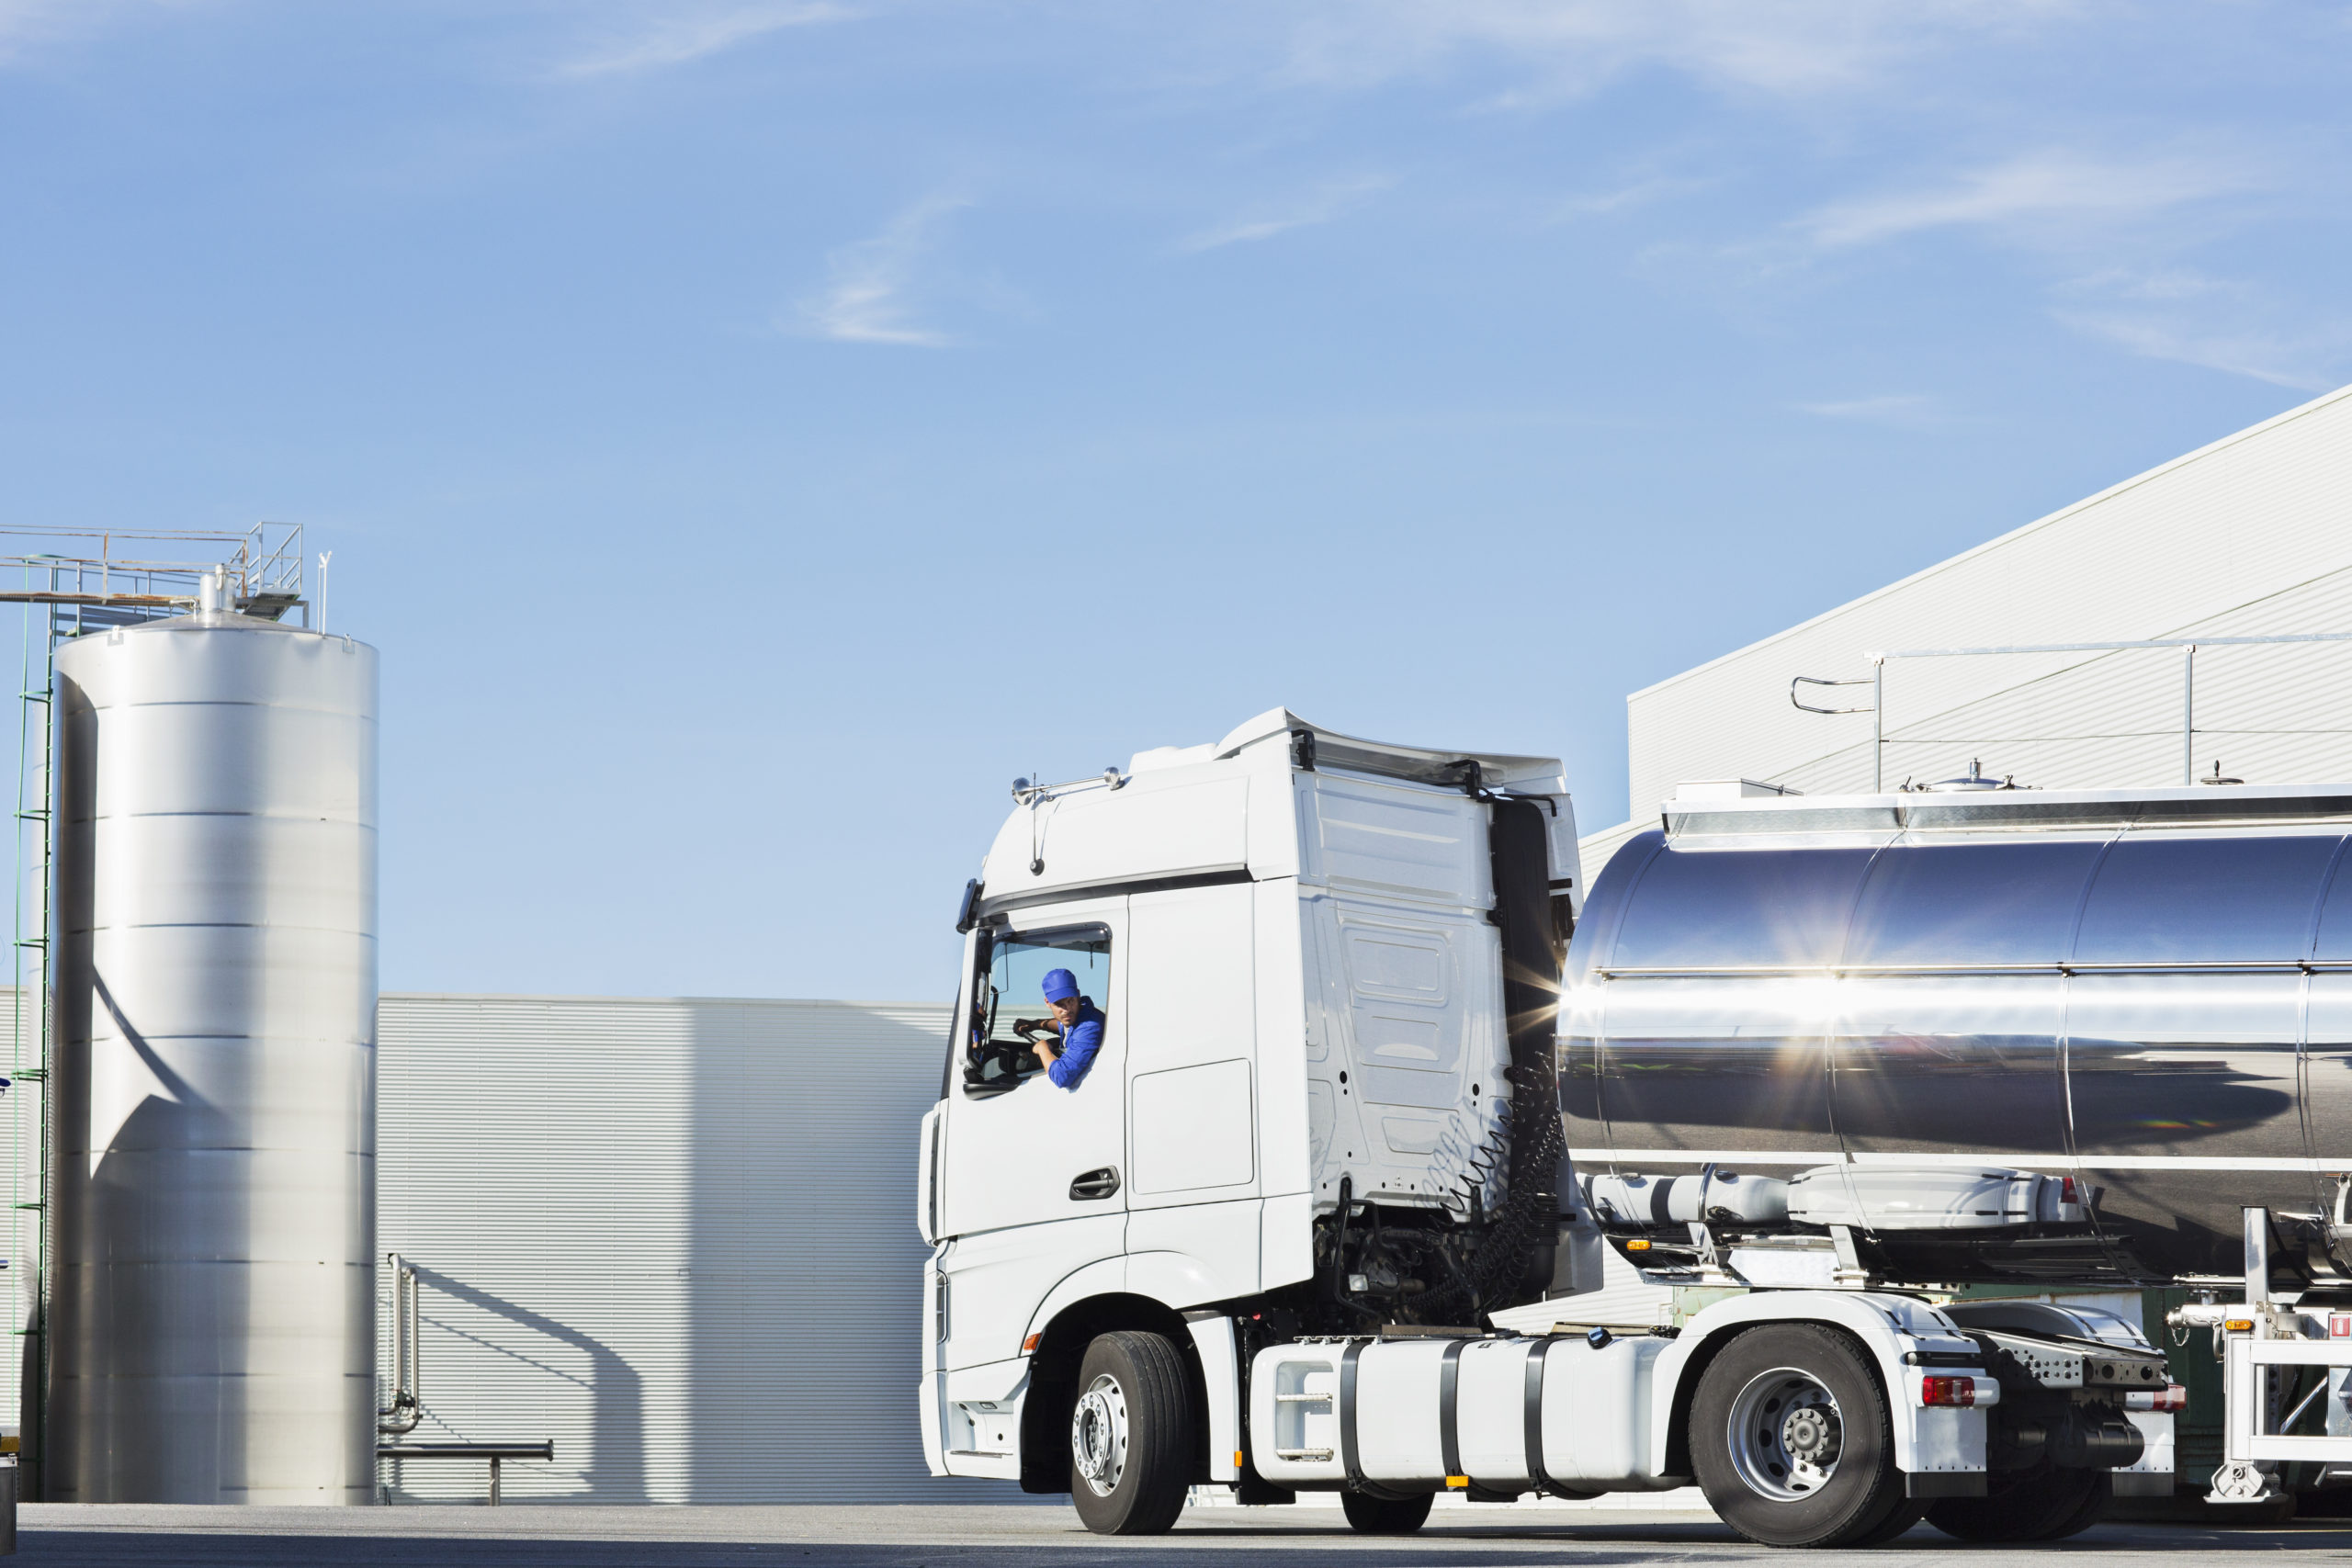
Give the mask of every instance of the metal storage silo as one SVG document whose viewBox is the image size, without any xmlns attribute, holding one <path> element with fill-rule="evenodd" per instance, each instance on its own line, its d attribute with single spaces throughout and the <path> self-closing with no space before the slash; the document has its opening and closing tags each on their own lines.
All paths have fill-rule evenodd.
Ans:
<svg viewBox="0 0 2352 1568">
<path fill-rule="evenodd" d="M 377 653 L 366 644 L 234 614 L 213 579 L 198 613 L 79 637 L 57 651 L 51 1331 L 46 1495 L 60 1502 L 356 1503 L 372 1501 Z"/>
</svg>

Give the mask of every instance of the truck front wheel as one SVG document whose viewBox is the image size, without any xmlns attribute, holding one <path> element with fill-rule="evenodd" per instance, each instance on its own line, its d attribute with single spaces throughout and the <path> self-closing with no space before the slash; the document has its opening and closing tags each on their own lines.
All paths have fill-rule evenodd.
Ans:
<svg viewBox="0 0 2352 1568">
<path fill-rule="evenodd" d="M 1710 1504 L 1724 1522 L 1753 1541 L 1778 1547 L 1838 1547 L 1870 1543 L 1907 1510 L 1903 1478 L 1894 1461 L 1891 1414 L 1884 1393 L 1860 1348 L 1836 1330 L 1808 1324 L 1775 1324 L 1744 1332 L 1721 1352 L 1702 1377 L 1691 1405 L 1689 1430 L 1692 1466 Z"/>
<path fill-rule="evenodd" d="M 1105 1534 L 1152 1534 L 1170 1529 L 1184 1506 L 1192 1470 L 1193 1421 L 1182 1358 L 1167 1337 L 1148 1332 L 1118 1331 L 1094 1338 L 1081 1361 L 1070 1427 L 1071 1494 L 1080 1518 L 1092 1532 Z"/>
</svg>

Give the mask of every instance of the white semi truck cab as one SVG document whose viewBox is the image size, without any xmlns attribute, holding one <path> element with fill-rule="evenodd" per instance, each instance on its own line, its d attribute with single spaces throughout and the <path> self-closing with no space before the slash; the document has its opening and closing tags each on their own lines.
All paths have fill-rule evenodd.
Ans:
<svg viewBox="0 0 2352 1568">
<path fill-rule="evenodd" d="M 2082 1528 L 2116 1491 L 2170 1490 L 2173 1383 L 2163 1357 L 2120 1318 L 2026 1300 L 1966 1303 L 1887 1287 L 1866 1225 L 1789 1180 L 1734 1270 L 1742 1174 L 1701 1154 L 1681 1183 L 1609 1165 L 1579 1177 L 1562 1117 L 1562 992 L 1584 900 L 1573 811 L 1556 760 L 1379 744 L 1333 733 L 1277 708 L 1210 744 L 1143 752 L 1120 770 L 1059 785 L 1026 782 L 959 909 L 964 957 L 940 1100 L 921 1126 L 918 1224 L 933 1251 L 927 1280 L 921 1425 L 933 1473 L 1011 1479 L 1033 1493 L 1069 1493 L 1091 1529 L 1116 1534 L 1169 1529 L 1195 1484 L 1224 1484 L 1254 1504 L 1336 1490 L 1356 1529 L 1413 1529 L 1444 1491 L 1478 1502 L 1701 1486 L 1728 1523 L 1772 1545 L 1867 1544 L 1928 1517 L 1970 1539 L 2044 1539 Z M 1604 1245 L 1713 1292 L 1676 1327 L 1584 1321 L 1577 1298 L 1599 1286 Z M 1049 1073 L 1034 1047 L 1046 974 L 1067 969 L 1104 1021 L 1083 1073 Z M 1858 1198 L 1960 1214 L 2000 1175 L 1887 1172 Z M 2078 1194 L 2052 1179 L 2034 1234 L 2082 1220 Z"/>
</svg>

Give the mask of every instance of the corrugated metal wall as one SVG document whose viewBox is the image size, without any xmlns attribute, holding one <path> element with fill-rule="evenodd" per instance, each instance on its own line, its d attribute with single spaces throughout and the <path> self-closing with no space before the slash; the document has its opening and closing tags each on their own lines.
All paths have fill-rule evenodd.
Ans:
<svg viewBox="0 0 2352 1568">
<path fill-rule="evenodd" d="M 925 1474 L 915 1424 L 922 1260 L 913 1222 L 916 1123 L 937 1096 L 947 1025 L 944 1007 L 839 1002 L 386 995 L 379 1014 L 379 1247 L 412 1260 L 422 1281 L 424 1420 L 410 1441 L 555 1440 L 555 1464 L 507 1463 L 503 1492 L 514 1501 L 724 1503 L 1018 1498 L 1009 1483 L 933 1481 Z M 381 1468 L 392 1501 L 480 1498 L 486 1470 L 477 1462 L 407 1461 Z"/>
<path fill-rule="evenodd" d="M 1869 789 L 1872 777 L 1869 716 L 1827 717 L 1798 712 L 1788 700 L 1792 676 L 1867 676 L 1866 651 L 1895 649 L 2352 630 L 2352 389 L 2345 389 L 2190 454 L 1894 584 L 1629 696 L 1629 779 L 1634 821 L 1585 840 L 1587 884 L 1618 842 L 1655 819 L 1656 807 L 1680 780 L 1747 776 L 1819 793 Z M 1888 667 L 1886 784 L 1955 775 L 1982 756 L 1986 771 L 2045 787 L 2111 787 L 2182 783 L 2182 655 L 2165 650 L 1891 661 Z M 2219 759 L 2228 773 L 2263 784 L 2352 778 L 2352 646 L 2308 645 L 2201 650 L 2197 659 L 2197 773 Z M 1844 702 L 1867 704 L 1867 688 L 1848 688 Z"/>
</svg>

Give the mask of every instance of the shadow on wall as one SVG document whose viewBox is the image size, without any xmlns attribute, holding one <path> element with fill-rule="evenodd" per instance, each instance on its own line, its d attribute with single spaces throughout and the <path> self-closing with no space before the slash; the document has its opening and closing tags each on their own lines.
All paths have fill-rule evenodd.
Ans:
<svg viewBox="0 0 2352 1568">
<path fill-rule="evenodd" d="M 231 1500 L 244 1476 L 254 1421 L 248 1379 L 206 1376 L 202 1363 L 169 1359 L 169 1348 L 191 1344 L 217 1346 L 205 1359 L 241 1359 L 252 1337 L 253 1269 L 234 1262 L 187 1262 L 190 1251 L 234 1260 L 252 1253 L 250 1192 L 234 1179 L 198 1186 L 189 1179 L 212 1156 L 246 1143 L 223 1110 L 198 1091 L 125 1016 L 103 975 L 92 967 L 91 988 L 120 1041 L 164 1092 L 146 1094 L 96 1147 L 67 1145 L 59 1160 L 53 1219 L 75 1264 L 54 1270 L 49 1326 L 61 1353 L 45 1438 L 56 1444 L 41 1478 L 46 1496 L 61 1501 L 206 1503 Z M 62 1012 L 79 1027 L 60 1048 L 70 1128 L 90 1128 L 96 1063 L 114 1047 L 103 1033 L 94 1045 L 87 998 Z M 175 1416 L 196 1417 L 209 1443 L 139 1442 L 142 1421 L 166 1414 L 154 1392 L 178 1382 Z M 126 1349 L 163 1346 L 164 1359 L 149 1367 L 126 1366 Z M 118 1252 L 141 1267 L 115 1267 Z"/>
<path fill-rule="evenodd" d="M 1051 1501 L 1026 1498 L 1012 1483 L 930 1477 L 923 1461 L 917 1417 L 926 1248 L 914 1227 L 919 1122 L 938 1098 L 947 1041 L 937 1010 L 842 1004 L 710 1003 L 695 1004 L 693 1040 L 692 1229 L 688 1303 L 693 1418 L 691 1500 L 696 1503 Z"/>
<path fill-rule="evenodd" d="M 419 1301 L 421 1326 L 465 1338 L 526 1363 L 543 1375 L 584 1387 L 589 1401 L 591 1438 L 577 1472 L 590 1501 L 617 1506 L 648 1503 L 644 1400 L 641 1376 L 621 1355 L 589 1335 L 411 1260 L 419 1285 L 570 1348 L 586 1359 L 585 1377 L 505 1346 L 491 1347 L 486 1338 L 466 1333 L 461 1325 L 435 1317 L 427 1295 Z M 519 1415 L 514 1430 L 467 1432 L 461 1438 L 418 1431 L 399 1441 L 451 1440 L 537 1443 L 548 1435 L 540 1429 L 523 1430 Z M 471 1461 L 396 1461 L 383 1463 L 384 1483 L 396 1497 L 406 1492 L 411 1464 L 441 1472 Z M 432 1386 L 426 1382 L 424 1404 L 427 1420 L 433 1419 Z"/>
</svg>

